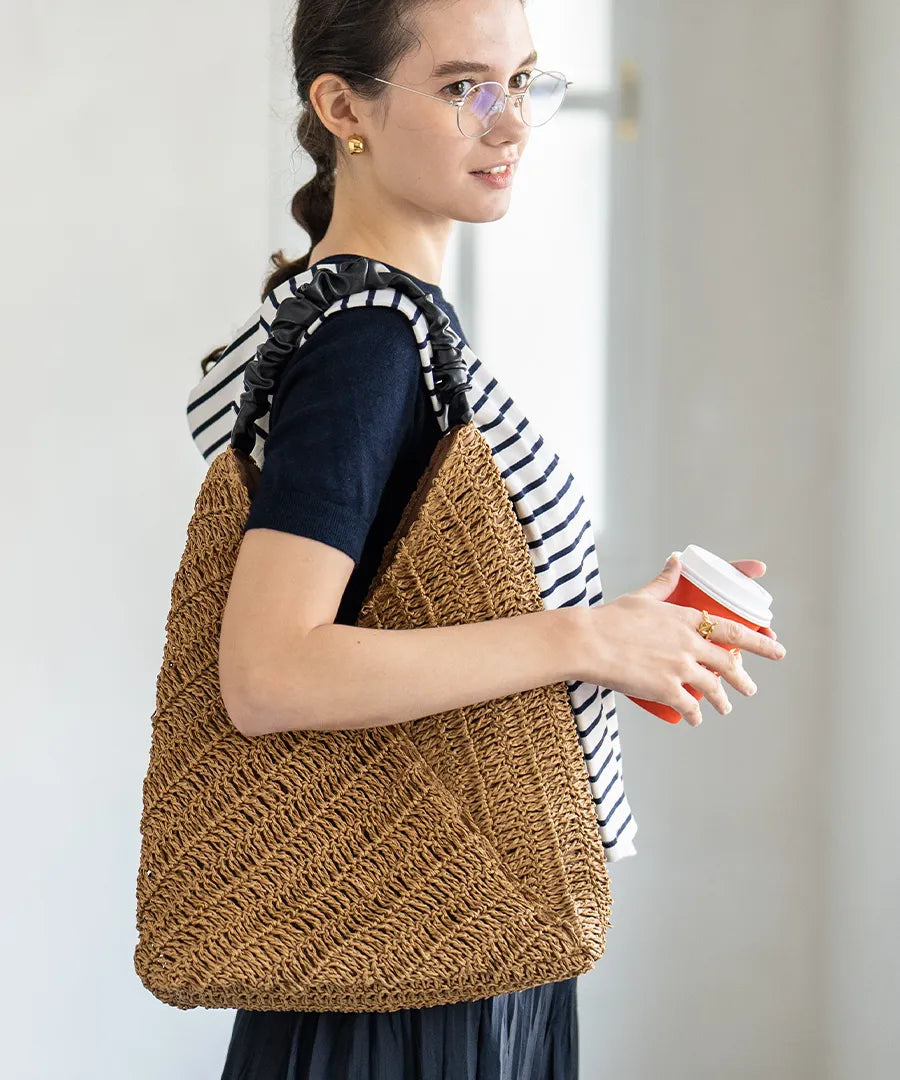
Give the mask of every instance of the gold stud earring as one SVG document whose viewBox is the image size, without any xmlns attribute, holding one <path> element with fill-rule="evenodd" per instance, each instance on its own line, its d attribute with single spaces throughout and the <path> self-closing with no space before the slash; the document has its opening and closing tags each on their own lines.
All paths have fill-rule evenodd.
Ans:
<svg viewBox="0 0 900 1080">
<path fill-rule="evenodd" d="M 348 147 L 351 154 L 363 153 L 365 148 L 363 141 L 360 137 L 355 136 L 348 138 Z"/>
</svg>

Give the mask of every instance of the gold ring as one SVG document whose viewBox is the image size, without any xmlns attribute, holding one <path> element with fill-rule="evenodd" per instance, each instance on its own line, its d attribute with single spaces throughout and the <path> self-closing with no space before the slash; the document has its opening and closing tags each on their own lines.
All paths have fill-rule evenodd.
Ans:
<svg viewBox="0 0 900 1080">
<path fill-rule="evenodd" d="M 711 620 L 707 612 L 702 610 L 703 620 L 697 628 L 699 633 L 708 641 L 716 627 L 717 623 Z"/>
</svg>

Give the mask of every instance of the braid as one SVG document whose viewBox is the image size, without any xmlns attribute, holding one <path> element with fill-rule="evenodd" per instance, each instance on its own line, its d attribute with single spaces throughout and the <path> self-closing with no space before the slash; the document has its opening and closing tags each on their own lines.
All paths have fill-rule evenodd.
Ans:
<svg viewBox="0 0 900 1080">
<path fill-rule="evenodd" d="M 308 268 L 312 248 L 322 239 L 329 225 L 333 211 L 336 161 L 335 137 L 322 123 L 312 105 L 307 101 L 303 106 L 296 133 L 300 145 L 316 164 L 316 171 L 312 178 L 299 188 L 291 200 L 291 212 L 293 219 L 310 235 L 310 247 L 306 254 L 295 260 L 288 260 L 281 249 L 270 256 L 270 262 L 277 269 L 267 278 L 263 292 L 263 297 L 284 280 Z"/>
<path fill-rule="evenodd" d="M 293 78 L 301 108 L 296 131 L 299 144 L 315 164 L 315 174 L 292 196 L 290 207 L 292 217 L 310 237 L 310 250 L 298 259 L 289 259 L 281 249 L 269 256 L 270 267 L 260 294 L 264 302 L 273 289 L 291 277 L 308 269 L 312 249 L 324 238 L 333 217 L 337 163 L 344 154 L 342 145 L 323 123 L 310 99 L 310 90 L 317 77 L 328 72 L 343 78 L 352 91 L 365 101 L 386 105 L 386 93 L 378 78 L 389 78 L 403 57 L 423 44 L 416 17 L 424 0 L 369 0 L 364 4 L 342 0 L 290 0 L 294 10 L 291 37 L 291 55 Z M 204 374 L 217 362 L 224 348 L 211 350 L 201 362 Z"/>
</svg>

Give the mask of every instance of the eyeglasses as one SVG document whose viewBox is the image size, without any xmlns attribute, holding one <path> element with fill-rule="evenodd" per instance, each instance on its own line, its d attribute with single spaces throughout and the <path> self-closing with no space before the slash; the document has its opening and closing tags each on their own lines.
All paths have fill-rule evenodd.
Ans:
<svg viewBox="0 0 900 1080">
<path fill-rule="evenodd" d="M 510 98 L 519 107 L 521 119 L 530 127 L 540 126 L 548 122 L 558 111 L 572 82 L 560 72 L 535 70 L 525 90 L 511 93 L 500 83 L 492 81 L 477 83 L 458 99 L 428 93 L 360 72 L 351 72 L 386 84 L 408 90 L 453 106 L 457 109 L 457 122 L 460 132 L 467 138 L 480 138 L 487 134 L 500 119 Z"/>
</svg>

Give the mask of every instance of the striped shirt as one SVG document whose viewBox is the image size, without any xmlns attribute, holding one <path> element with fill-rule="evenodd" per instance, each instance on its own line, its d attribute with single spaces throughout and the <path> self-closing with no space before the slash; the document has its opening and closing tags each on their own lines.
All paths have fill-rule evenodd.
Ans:
<svg viewBox="0 0 900 1080">
<path fill-rule="evenodd" d="M 455 330 L 449 328 L 467 368 L 470 387 L 467 394 L 475 425 L 489 445 L 525 535 L 544 607 L 599 606 L 603 599 L 592 526 L 584 499 L 575 479 L 558 454 L 550 448 L 524 412 Z M 583 681 L 567 679 L 568 692 L 600 834 L 608 862 L 636 854 L 633 839 L 638 828 L 625 795 L 614 690 Z M 321 261 L 277 286 L 238 330 L 218 360 L 189 393 L 187 412 L 192 437 L 207 462 L 228 445 L 243 389 L 243 370 L 272 331 L 280 303 L 320 271 L 340 268 L 343 255 Z M 310 323 L 298 341 L 305 342 L 324 321 L 341 309 L 381 304 L 406 314 L 418 348 L 424 384 L 441 433 L 448 431 L 447 405 L 440 402 L 434 383 L 431 345 L 426 321 L 418 304 L 401 289 L 391 287 L 363 289 L 341 298 Z M 251 456 L 262 469 L 269 416 L 268 412 L 256 422 L 256 443 Z M 397 271 L 396 267 L 373 261 L 375 267 Z"/>
</svg>

